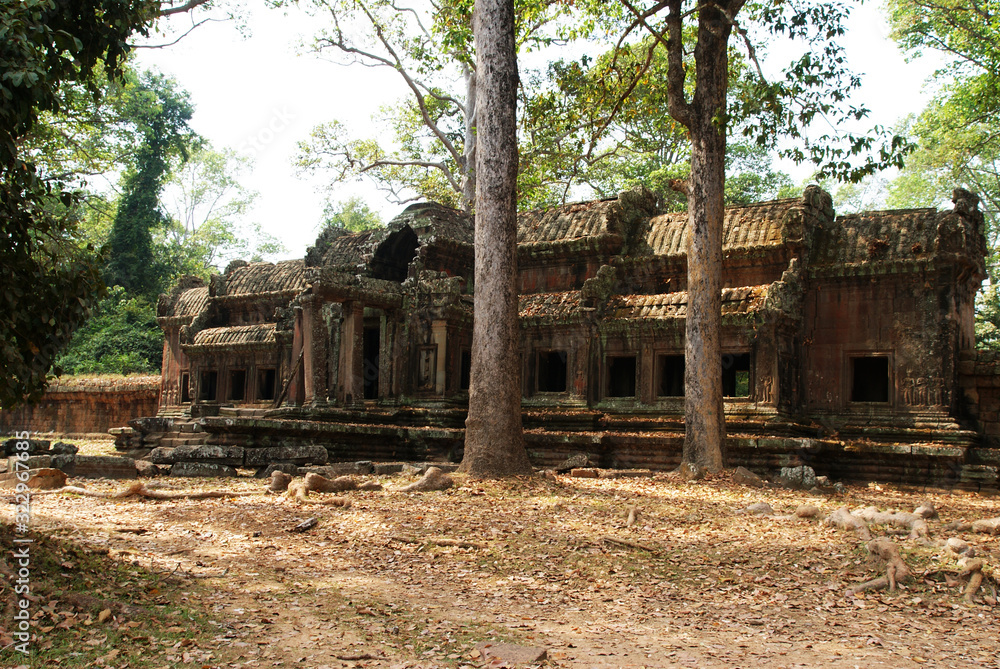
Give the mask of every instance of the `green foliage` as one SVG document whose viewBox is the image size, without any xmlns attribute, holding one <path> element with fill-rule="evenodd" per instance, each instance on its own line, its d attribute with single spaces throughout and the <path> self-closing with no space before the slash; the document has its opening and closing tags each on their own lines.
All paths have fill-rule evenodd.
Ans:
<svg viewBox="0 0 1000 669">
<path fill-rule="evenodd" d="M 687 130 L 668 113 L 667 57 L 654 38 L 649 37 L 620 49 L 612 49 L 595 60 L 585 55 L 577 62 L 560 60 L 549 64 L 547 73 L 534 73 L 525 91 L 538 91 L 523 101 L 521 158 L 520 193 L 523 208 L 534 208 L 561 203 L 569 193 L 606 198 L 641 184 L 656 192 L 664 208 L 677 211 L 687 207 L 686 196 L 671 185 L 687 178 L 690 172 L 690 148 Z M 788 176 L 773 169 L 767 149 L 739 141 L 730 143 L 727 153 L 726 203 L 743 204 L 773 197 L 791 183 Z M 734 51 L 730 53 L 729 90 L 741 91 L 747 71 L 747 62 Z M 730 133 L 739 136 L 739 124 Z"/>
<path fill-rule="evenodd" d="M 128 50 L 128 38 L 137 31 L 145 35 L 158 9 L 158 4 L 145 0 L 1 0 L 0 5 L 0 116 L 0 163 L 6 168 L 19 156 L 18 141 L 31 130 L 41 111 L 58 111 L 61 102 L 60 87 L 67 82 L 91 83 L 94 68 L 99 66 L 113 76 L 119 73 Z M 98 88 L 90 87 L 95 94 Z"/>
<path fill-rule="evenodd" d="M 69 346 L 56 362 L 61 373 L 78 374 L 128 374 L 158 372 L 161 366 L 163 349 L 163 334 L 156 320 L 155 307 L 142 298 L 130 297 L 122 286 L 109 289 L 109 294 L 99 303 L 93 316 L 75 332 Z"/>
<path fill-rule="evenodd" d="M 995 350 L 1000 350 L 1000 291 L 995 283 L 984 287 L 977 297 L 976 306 L 976 317 L 975 330 L 977 347 Z"/>
<path fill-rule="evenodd" d="M 938 51 L 947 58 L 946 64 L 936 72 L 937 93 L 927 108 L 907 125 L 919 148 L 890 187 L 889 203 L 895 206 L 938 206 L 949 199 L 953 188 L 960 186 L 975 192 L 982 198 L 988 248 L 987 269 L 990 281 L 977 300 L 977 338 L 980 345 L 997 348 L 1000 311 L 996 286 L 1000 280 L 1000 113 L 1000 9 L 994 1 L 950 0 L 938 3 L 925 0 L 890 0 L 888 7 L 894 38 L 915 58 L 927 49 Z"/>
<path fill-rule="evenodd" d="M 300 144 L 299 169 L 331 175 L 331 194 L 339 182 L 366 177 L 396 201 L 405 202 L 417 196 L 465 209 L 471 209 L 475 191 L 475 59 L 472 30 L 472 0 L 448 0 L 435 4 L 432 11 L 419 3 L 410 8 L 390 0 L 312 0 L 311 5 L 330 22 L 314 41 L 314 50 L 349 63 L 390 68 L 398 73 L 408 93 L 397 105 L 381 110 L 377 121 L 392 132 L 379 139 L 359 138 L 337 120 L 316 127 L 309 140 Z M 515 4 L 517 23 L 515 39 L 521 53 L 536 50 L 592 29 L 592 20 L 577 21 L 570 3 L 559 0 L 518 0 Z"/>
<path fill-rule="evenodd" d="M 322 228 L 341 228 L 351 232 L 362 232 L 379 228 L 385 226 L 379 214 L 368 207 L 367 203 L 357 197 L 352 197 L 342 202 L 333 202 L 327 201 L 323 213 Z"/>
<path fill-rule="evenodd" d="M 204 144 L 192 154 L 186 162 L 175 168 L 167 180 L 161 198 L 169 220 L 167 225 L 154 233 L 154 253 L 159 264 L 170 269 L 171 283 L 178 275 L 191 274 L 207 278 L 212 271 L 219 271 L 233 259 L 258 260 L 284 252 L 285 248 L 278 238 L 263 232 L 259 223 L 244 221 L 259 194 L 242 187 L 239 178 L 252 169 L 252 160 L 229 149 L 219 152 Z"/>
<path fill-rule="evenodd" d="M 131 115 L 142 135 L 142 142 L 136 149 L 135 167 L 124 176 L 124 195 L 119 203 L 107 244 L 108 262 L 105 271 L 105 279 L 109 285 L 122 285 L 133 295 L 142 295 L 151 301 L 166 288 L 171 276 L 170 268 L 156 261 L 153 246 L 153 233 L 167 226 L 169 221 L 160 207 L 159 197 L 172 159 L 186 160 L 189 146 L 195 141 L 195 136 L 188 126 L 193 110 L 186 92 L 180 90 L 175 82 L 161 75 L 145 74 L 139 83 L 132 104 Z"/>
<path fill-rule="evenodd" d="M 22 152 L 21 144 L 35 126 L 40 113 L 60 110 L 62 86 L 73 82 L 90 85 L 96 67 L 113 75 L 119 74 L 132 32 L 145 32 L 158 6 L 143 0 L 0 0 L 0 264 L 3 274 L 0 295 L 0 404 L 5 409 L 39 397 L 58 351 L 68 342 L 73 331 L 87 316 L 102 288 L 94 248 L 81 248 L 75 240 L 76 218 L 72 213 L 78 201 L 54 176 L 35 168 L 31 154 Z"/>
</svg>

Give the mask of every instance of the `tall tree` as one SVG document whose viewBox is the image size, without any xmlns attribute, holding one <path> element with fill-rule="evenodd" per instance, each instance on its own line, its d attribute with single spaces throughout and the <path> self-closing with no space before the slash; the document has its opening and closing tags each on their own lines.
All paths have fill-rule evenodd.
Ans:
<svg viewBox="0 0 1000 669">
<path fill-rule="evenodd" d="M 117 74 L 127 50 L 127 39 L 135 30 L 144 30 L 156 10 L 149 3 L 112 0 L 3 0 L 0 4 L 0 120 L 0 266 L 3 272 L 0 306 L 0 406 L 8 408 L 40 396 L 57 353 L 88 314 L 101 287 L 93 249 L 80 250 L 74 239 L 75 221 L 66 214 L 75 197 L 56 180 L 50 181 L 39 175 L 30 157 L 22 154 L 21 143 L 34 126 L 40 112 L 59 109 L 61 85 L 65 82 L 88 82 L 96 66 Z"/>
<path fill-rule="evenodd" d="M 301 171 L 330 177 L 332 193 L 337 184 L 364 176 L 398 202 L 423 198 L 470 210 L 475 184 L 472 132 L 475 124 L 475 54 L 468 30 L 469 3 L 464 0 L 447 0 L 423 17 L 416 11 L 397 11 L 399 3 L 341 0 L 323 5 L 336 24 L 316 41 L 317 50 L 348 56 L 344 61 L 394 67 L 410 91 L 408 96 L 380 110 L 375 120 L 385 130 L 379 139 L 360 138 L 338 120 L 316 126 L 308 140 L 301 143 L 298 164 Z M 525 71 L 520 82 L 518 205 L 523 210 L 553 206 L 584 197 L 605 197 L 642 183 L 676 204 L 679 198 L 666 185 L 688 169 L 687 130 L 668 115 L 666 108 L 666 59 L 652 37 L 619 49 L 602 39 L 593 42 L 606 52 L 596 58 L 585 54 L 577 60 L 557 59 L 540 68 Z M 527 52 L 589 34 L 600 16 L 578 11 L 565 15 L 566 4 L 549 0 L 525 0 L 515 3 L 517 52 Z M 756 183 L 757 189 L 732 193 L 736 200 L 752 197 L 751 192 L 761 192 L 757 156 L 753 161 L 730 160 L 730 171 L 743 178 L 733 185 Z M 743 80 L 748 69 L 746 59 L 738 58 L 731 64 L 730 77 L 736 83 Z M 781 177 L 766 168 L 767 183 L 777 183 Z M 365 29 L 379 38 L 364 42 Z M 754 148 L 744 143 L 742 156 Z"/>
<path fill-rule="evenodd" d="M 948 197 L 955 185 L 962 185 L 980 194 L 990 212 L 1000 211 L 1000 9 L 995 2 L 979 2 L 975 0 L 951 0 L 947 2 L 924 0 L 891 0 L 887 6 L 895 40 L 913 57 L 918 57 L 926 50 L 936 51 L 946 62 L 935 74 L 936 94 L 930 103 L 908 128 L 917 140 L 919 149 L 893 190 L 892 198 L 912 202 L 919 198 L 919 190 L 911 186 L 918 184 L 928 191 L 929 205 Z"/>
<path fill-rule="evenodd" d="M 0 0 L 0 153 L 0 266 L 3 270 L 0 311 L 0 407 L 9 408 L 40 397 L 56 355 L 87 315 L 103 289 L 94 249 L 79 249 L 74 212 L 75 194 L 55 175 L 37 173 L 32 155 L 23 153 L 22 144 L 43 112 L 59 112 L 62 86 L 78 81 L 97 94 L 93 73 L 103 71 L 115 79 L 131 47 L 128 40 L 136 33 L 146 35 L 157 16 L 185 13 L 205 4 L 210 0 L 33 0 Z"/>
<path fill-rule="evenodd" d="M 724 466 L 725 421 L 720 369 L 721 345 L 722 236 L 724 213 L 726 130 L 732 110 L 727 108 L 729 37 L 735 31 L 747 45 L 749 59 L 756 63 L 756 51 L 749 32 L 737 22 L 746 0 L 719 0 L 709 5 L 682 0 L 660 0 L 642 8 L 631 0 L 620 0 L 629 11 L 622 38 L 640 27 L 655 37 L 667 55 L 667 107 L 671 116 L 688 130 L 691 143 L 691 169 L 689 178 L 679 186 L 687 196 L 689 217 L 685 389 L 685 439 L 681 461 L 719 472 Z M 787 69 L 784 80 L 768 82 L 758 67 L 758 79 L 748 86 L 733 106 L 737 114 L 757 117 L 757 122 L 742 130 L 760 146 L 768 146 L 781 136 L 801 137 L 816 116 L 863 118 L 867 110 L 842 106 L 850 91 L 858 85 L 858 79 L 845 70 L 842 48 L 835 41 L 844 34 L 845 8 L 836 3 L 787 3 L 776 1 L 753 4 L 750 19 L 760 27 L 762 33 L 804 39 L 811 48 Z M 848 159 L 873 146 L 874 137 L 843 135 L 839 144 L 829 135 L 790 150 L 792 157 L 813 160 L 821 166 L 820 175 L 859 179 L 883 165 L 901 162 L 903 141 L 892 137 L 877 158 L 869 156 L 861 167 L 854 168 Z M 695 31 L 694 68 L 685 68 L 683 36 L 690 23 Z"/>
<path fill-rule="evenodd" d="M 173 159 L 187 160 L 189 148 L 197 139 L 187 124 L 194 112 L 187 93 L 179 89 L 175 82 L 160 75 L 145 75 L 139 86 L 142 95 L 136 96 L 135 120 L 142 134 L 142 141 L 136 150 L 135 168 L 126 175 L 124 191 L 113 222 L 107 246 L 109 256 L 105 274 L 108 285 L 121 285 L 132 295 L 142 295 L 153 301 L 169 280 L 169 269 L 154 263 L 153 232 L 166 227 L 169 221 L 160 205 L 160 195 Z"/>
<path fill-rule="evenodd" d="M 524 445 L 521 417 L 520 328 L 518 312 L 516 190 L 518 166 L 516 119 L 518 74 L 516 58 L 514 0 L 476 0 L 474 21 L 479 82 L 476 213 L 475 238 L 475 299 L 469 404 L 462 469 L 473 476 L 495 477 L 532 473 Z"/>
<path fill-rule="evenodd" d="M 216 151 L 204 142 L 183 164 L 174 166 L 165 183 L 161 198 L 161 206 L 168 220 L 165 227 L 153 236 L 154 252 L 171 272 L 170 281 L 180 274 L 208 275 L 213 271 L 219 271 L 233 259 L 258 260 L 284 252 L 285 248 L 279 239 L 263 231 L 259 223 L 246 220 L 259 193 L 246 189 L 239 179 L 252 168 L 252 161 L 230 150 Z"/>
</svg>

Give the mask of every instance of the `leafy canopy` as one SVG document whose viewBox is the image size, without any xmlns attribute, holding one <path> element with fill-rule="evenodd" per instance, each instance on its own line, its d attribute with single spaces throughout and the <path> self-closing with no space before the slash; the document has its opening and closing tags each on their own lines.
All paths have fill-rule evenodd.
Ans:
<svg viewBox="0 0 1000 669">
<path fill-rule="evenodd" d="M 53 174 L 39 173 L 29 155 L 22 154 L 21 143 L 35 126 L 41 112 L 58 112 L 61 102 L 60 87 L 68 81 L 91 85 L 96 67 L 115 77 L 120 71 L 128 48 L 127 39 L 136 31 L 144 34 L 159 5 L 142 0 L 5 0 L 0 3 L 0 265 L 3 269 L 0 310 L 0 406 L 8 408 L 40 396 L 57 353 L 65 346 L 75 328 L 86 318 L 102 286 L 94 248 L 79 248 L 75 241 L 76 218 L 68 214 L 76 199 Z M 87 89 L 97 95 L 96 85 Z"/>
<path fill-rule="evenodd" d="M 995 1 L 963 0 L 890 0 L 887 6 L 894 39 L 914 58 L 929 50 L 945 56 L 945 64 L 933 75 L 937 90 L 933 99 L 917 117 L 908 119 L 905 126 L 917 143 L 918 149 L 897 178 L 888 187 L 888 203 L 892 206 L 936 206 L 949 199 L 953 188 L 961 186 L 979 194 L 982 199 L 988 248 L 987 269 L 990 281 L 977 299 L 977 339 L 980 345 L 1000 348 L 1000 297 L 996 287 L 1000 282 L 1000 135 L 1000 6 Z"/>
</svg>

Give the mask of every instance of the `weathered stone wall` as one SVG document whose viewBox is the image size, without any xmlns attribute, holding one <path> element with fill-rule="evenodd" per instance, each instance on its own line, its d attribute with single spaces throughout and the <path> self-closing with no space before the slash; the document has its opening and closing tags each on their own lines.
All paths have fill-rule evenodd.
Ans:
<svg viewBox="0 0 1000 669">
<path fill-rule="evenodd" d="M 110 428 L 124 426 L 132 419 L 157 414 L 161 379 L 158 375 L 115 378 L 77 378 L 65 383 L 52 385 L 37 404 L 23 407 L 13 411 L 0 411 L 0 433 L 28 430 L 35 432 L 52 432 L 60 434 L 106 434 Z"/>
<path fill-rule="evenodd" d="M 1000 353 L 986 350 L 974 350 L 960 353 L 959 364 L 959 383 L 965 398 L 965 410 L 975 423 L 975 428 L 984 438 L 984 445 L 995 448 L 1000 448 Z"/>
</svg>

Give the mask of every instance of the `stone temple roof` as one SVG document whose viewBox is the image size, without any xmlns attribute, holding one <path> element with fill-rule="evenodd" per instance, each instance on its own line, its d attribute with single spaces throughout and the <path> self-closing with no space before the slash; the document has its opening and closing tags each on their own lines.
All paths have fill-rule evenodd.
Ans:
<svg viewBox="0 0 1000 669">
<path fill-rule="evenodd" d="M 275 341 L 275 323 L 270 323 L 252 325 L 211 328 L 199 331 L 194 335 L 192 343 L 195 346 L 212 346 L 229 347 L 243 345 L 263 344 L 274 345 Z"/>
<path fill-rule="evenodd" d="M 254 262 L 235 268 L 225 276 L 225 295 L 233 296 L 272 293 L 298 293 L 306 288 L 304 276 L 304 259 L 292 259 L 274 264 L 266 262 Z"/>
<path fill-rule="evenodd" d="M 184 316 L 195 316 L 203 310 L 208 304 L 209 290 L 208 286 L 204 286 L 190 289 L 181 293 L 174 305 L 172 311 L 166 315 L 175 317 Z"/>
<path fill-rule="evenodd" d="M 685 318 L 688 296 L 686 290 L 671 293 L 652 295 L 634 295 L 614 296 L 609 300 L 608 319 L 641 320 L 663 320 Z M 754 313 L 763 306 L 768 286 L 763 285 L 722 289 L 722 315 Z"/>
<path fill-rule="evenodd" d="M 907 210 L 877 211 L 841 216 L 831 225 L 819 227 L 815 232 L 810 259 L 811 265 L 843 264 L 855 264 L 879 261 L 905 261 L 933 256 L 938 250 L 939 225 L 944 224 L 943 232 L 949 227 L 964 228 L 960 217 L 952 212 L 940 212 L 935 209 L 911 209 Z M 963 251 L 967 240 L 962 237 L 960 245 Z"/>
<path fill-rule="evenodd" d="M 345 234 L 332 240 L 323 255 L 322 264 L 326 267 L 349 269 L 353 270 L 363 262 L 365 247 L 373 234 L 372 230 L 364 232 Z"/>
<path fill-rule="evenodd" d="M 782 245 L 785 235 L 783 231 L 790 216 L 802 208 L 802 198 L 791 198 L 726 209 L 723 236 L 723 249 L 750 248 Z M 683 211 L 655 216 L 651 221 L 646 240 L 655 255 L 682 255 L 686 254 L 685 243 L 689 225 L 688 214 Z"/>
<path fill-rule="evenodd" d="M 474 243 L 474 219 L 464 212 L 431 202 L 411 204 L 399 215 L 387 224 L 386 229 L 391 232 L 401 229 L 404 225 L 408 225 L 421 240 L 431 237 L 438 239 L 448 239 L 459 243 L 471 245 Z"/>
<path fill-rule="evenodd" d="M 618 206 L 618 199 L 609 199 L 568 205 L 551 209 L 525 212 L 518 215 L 518 231 L 517 238 L 518 244 L 526 244 L 561 241 L 610 233 L 609 222 L 612 209 Z"/>
</svg>

